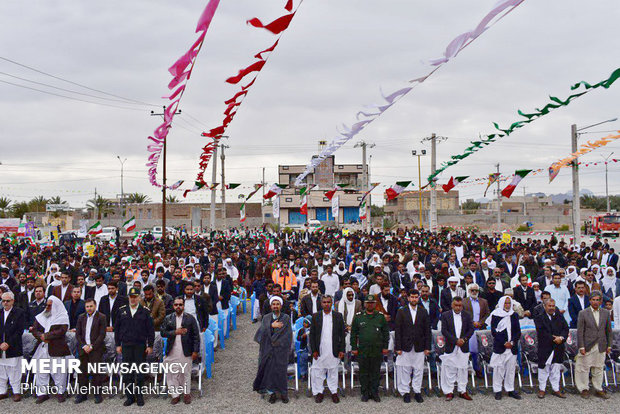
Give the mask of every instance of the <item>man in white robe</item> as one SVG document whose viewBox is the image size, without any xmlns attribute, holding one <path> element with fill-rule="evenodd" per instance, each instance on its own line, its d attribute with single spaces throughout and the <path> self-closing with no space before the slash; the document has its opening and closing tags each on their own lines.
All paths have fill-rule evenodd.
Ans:
<svg viewBox="0 0 620 414">
<path fill-rule="evenodd" d="M 4 399 L 8 397 L 8 385 L 11 386 L 13 393 L 13 401 L 17 402 L 21 400 L 21 363 L 23 354 L 22 343 L 22 334 L 26 325 L 26 313 L 21 309 L 14 306 L 15 301 L 13 292 L 6 292 L 1 295 L 2 301 L 2 309 L 0 309 L 0 400 Z"/>
</svg>

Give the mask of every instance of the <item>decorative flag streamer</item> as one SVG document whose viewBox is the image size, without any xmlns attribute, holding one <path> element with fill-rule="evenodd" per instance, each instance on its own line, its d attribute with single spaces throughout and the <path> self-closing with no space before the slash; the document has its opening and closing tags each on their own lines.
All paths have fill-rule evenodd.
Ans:
<svg viewBox="0 0 620 414">
<path fill-rule="evenodd" d="M 335 194 L 338 190 L 344 190 L 347 186 L 348 188 L 349 184 L 336 184 L 333 189 L 326 192 L 323 194 L 331 201 Z"/>
<path fill-rule="evenodd" d="M 412 181 L 400 181 L 395 183 L 392 187 L 388 188 L 385 193 L 388 201 L 394 199 L 400 195 L 404 190 L 411 182 Z"/>
<path fill-rule="evenodd" d="M 273 202 L 273 217 L 275 218 L 279 218 L 280 216 L 280 198 L 279 196 L 275 198 Z"/>
<path fill-rule="evenodd" d="M 293 12 L 293 0 L 287 0 L 285 8 L 289 13 L 280 17 L 268 24 L 263 24 L 260 19 L 255 18 L 248 20 L 247 23 L 255 27 L 264 28 L 272 33 L 279 35 L 274 44 L 268 48 L 255 55 L 258 60 L 247 67 L 239 71 L 238 74 L 227 79 L 226 82 L 233 84 L 238 84 L 246 76 L 255 72 L 254 78 L 244 86 L 230 99 L 225 102 L 227 106 L 224 115 L 221 125 L 214 128 L 207 132 L 203 132 L 202 136 L 212 138 L 212 142 L 207 143 L 202 149 L 199 164 L 199 171 L 197 175 L 197 181 L 204 182 L 204 173 L 215 150 L 221 138 L 237 113 L 239 108 L 247 96 L 249 89 L 255 82 L 259 74 L 275 49 L 281 37 L 284 30 L 288 28 L 295 14 L 303 1 L 298 2 L 297 8 Z M 263 58 L 263 53 L 268 53 L 270 54 Z"/>
<path fill-rule="evenodd" d="M 180 180 L 176 182 L 175 183 L 168 187 L 168 189 L 173 190 L 175 190 L 179 188 L 184 182 L 184 180 Z"/>
<path fill-rule="evenodd" d="M 367 218 L 366 207 L 366 202 L 367 201 L 363 200 L 360 205 L 359 208 L 359 217 L 361 220 L 365 220 Z"/>
<path fill-rule="evenodd" d="M 331 201 L 332 203 L 331 205 L 332 215 L 336 221 L 337 222 L 338 222 L 339 214 L 339 196 L 335 196 Z"/>
<path fill-rule="evenodd" d="M 558 161 L 554 163 L 549 167 L 550 181 L 552 181 L 551 174 L 551 170 L 557 170 L 559 173 L 559 169 L 572 165 L 573 161 L 577 159 L 578 157 L 586 154 L 596 149 L 606 145 L 612 141 L 620 138 L 620 129 L 617 135 L 612 134 L 594 141 L 589 141 L 581 146 L 579 150 L 573 153 L 567 157 Z"/>
<path fill-rule="evenodd" d="M 303 196 L 309 194 L 311 190 L 315 187 L 317 186 L 313 184 L 314 185 L 306 186 L 302 187 L 300 190 L 300 196 Z"/>
<path fill-rule="evenodd" d="M 183 197 L 186 197 L 188 192 L 193 192 L 197 191 L 205 186 L 205 183 L 196 181 L 192 189 L 185 190 L 183 194 Z"/>
<path fill-rule="evenodd" d="M 362 201 L 361 199 L 360 205 L 365 202 L 365 201 L 368 196 L 376 187 L 380 185 L 380 183 L 372 183 L 370 188 L 362 197 Z"/>
<path fill-rule="evenodd" d="M 307 211 L 307 196 L 305 195 L 301 197 L 300 206 L 300 214 L 305 215 L 307 216 L 308 212 Z"/>
<path fill-rule="evenodd" d="M 486 197 L 487 192 L 491 185 L 495 183 L 500 177 L 500 173 L 490 173 L 488 179 L 488 183 L 484 193 L 484 197 Z"/>
<path fill-rule="evenodd" d="M 510 184 L 501 191 L 501 195 L 505 197 L 509 199 L 513 192 L 524 177 L 528 175 L 532 170 L 523 169 L 525 170 L 516 170 L 512 180 Z"/>
<path fill-rule="evenodd" d="M 197 39 L 192 45 L 187 52 L 180 57 L 169 69 L 169 73 L 174 77 L 168 85 L 169 89 L 177 89 L 167 98 L 171 101 L 164 111 L 163 122 L 155 130 L 153 135 L 147 138 L 152 142 L 146 147 L 150 154 L 147 163 L 149 180 L 152 185 L 158 187 L 163 187 L 157 180 L 157 168 L 159 159 L 165 142 L 171 126 L 195 64 L 197 56 L 203 46 L 205 37 L 212 20 L 219 4 L 219 0 L 210 0 L 205 8 L 198 21 L 196 29 L 196 33 L 201 32 Z"/>
<path fill-rule="evenodd" d="M 446 194 L 458 184 L 464 180 L 468 178 L 468 176 L 461 176 L 459 177 L 451 177 L 448 183 L 444 185 L 441 186 Z"/>
<path fill-rule="evenodd" d="M 313 158 L 302 173 L 295 179 L 295 185 L 300 186 L 305 177 L 313 171 L 321 163 L 360 132 L 369 124 L 381 116 L 384 112 L 410 92 L 416 86 L 424 82 L 442 66 L 458 55 L 461 51 L 475 40 L 484 32 L 521 4 L 525 0 L 502 0 L 491 9 L 473 30 L 461 34 L 452 40 L 446 48 L 441 58 L 430 61 L 430 65 L 433 69 L 424 76 L 408 81 L 413 86 L 407 86 L 399 89 L 386 96 L 382 94 L 385 103 L 369 105 L 367 110 L 357 112 L 358 121 L 350 127 L 344 126 L 344 132 L 332 140 L 330 144 L 325 147 L 318 156 Z M 366 119 L 360 120 L 361 116 Z"/>
<path fill-rule="evenodd" d="M 264 199 L 269 199 L 276 195 L 279 195 L 282 191 L 283 189 L 287 187 L 286 185 L 278 184 L 273 184 L 270 188 L 268 192 L 264 195 Z"/>
<path fill-rule="evenodd" d="M 245 209 L 245 202 L 241 205 L 240 210 L 240 222 L 244 222 L 246 218 Z"/>
<path fill-rule="evenodd" d="M 443 165 L 427 178 L 430 182 L 439 174 L 451 166 L 456 164 L 465 158 L 480 150 L 484 146 L 488 145 L 500 138 L 507 137 L 516 130 L 547 114 L 552 110 L 569 105 L 571 101 L 597 88 L 602 87 L 606 89 L 610 88 L 615 81 L 620 77 L 620 68 L 618 68 L 606 79 L 593 85 L 583 81 L 571 86 L 570 90 L 585 89 L 582 91 L 571 95 L 564 100 L 551 96 L 549 99 L 554 103 L 548 103 L 541 109 L 536 109 L 531 113 L 525 113 L 518 109 L 518 114 L 526 119 L 512 123 L 507 129 L 501 129 L 497 123 L 493 123 L 494 127 L 502 133 L 490 134 L 484 139 L 477 141 L 471 141 L 472 146 L 467 147 L 462 154 L 451 156 L 451 160 L 443 163 Z"/>
<path fill-rule="evenodd" d="M 238 183 L 230 183 L 226 185 L 226 189 L 234 189 L 240 186 L 242 184 Z"/>
<path fill-rule="evenodd" d="M 558 166 L 557 168 L 553 165 L 548 168 L 549 176 L 549 183 L 550 183 L 556 178 L 560 171 L 560 169 Z"/>
<path fill-rule="evenodd" d="M 129 232 L 134 230 L 136 227 L 136 221 L 135 216 L 133 216 L 123 224 L 123 229 L 124 227 L 125 232 Z"/>
</svg>

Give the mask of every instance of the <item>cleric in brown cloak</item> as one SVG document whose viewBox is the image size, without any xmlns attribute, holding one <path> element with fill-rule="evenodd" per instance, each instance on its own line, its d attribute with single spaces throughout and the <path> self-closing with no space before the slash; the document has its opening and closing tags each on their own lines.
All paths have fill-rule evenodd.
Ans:
<svg viewBox="0 0 620 414">
<path fill-rule="evenodd" d="M 278 296 L 272 296 L 270 300 L 271 312 L 265 315 L 262 320 L 261 325 L 256 334 L 254 340 L 260 344 L 258 371 L 252 388 L 261 394 L 266 392 L 270 394 L 269 402 L 273 404 L 280 397 L 284 403 L 288 403 L 288 385 L 287 370 L 289 358 L 292 348 L 292 330 L 289 316 L 281 312 L 283 300 Z"/>
</svg>

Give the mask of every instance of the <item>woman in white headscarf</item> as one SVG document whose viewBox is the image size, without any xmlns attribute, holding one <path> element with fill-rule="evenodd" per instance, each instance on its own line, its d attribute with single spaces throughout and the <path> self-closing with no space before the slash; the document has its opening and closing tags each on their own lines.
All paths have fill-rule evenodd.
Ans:
<svg viewBox="0 0 620 414">
<path fill-rule="evenodd" d="M 490 314 L 491 322 L 491 333 L 493 336 L 493 352 L 489 364 L 493 369 L 493 390 L 495 394 L 495 399 L 499 401 L 502 397 L 502 387 L 507 392 L 510 397 L 517 399 L 521 399 L 520 395 L 514 391 L 514 382 L 518 348 L 518 343 L 521 336 L 521 332 L 518 315 L 513 309 L 511 297 L 507 296 L 503 296 L 499 301 L 497 306 L 494 311 Z"/>
<path fill-rule="evenodd" d="M 69 328 L 69 319 L 67 311 L 61 300 L 54 296 L 50 296 L 47 301 L 45 310 L 37 315 L 32 330 L 32 334 L 40 342 L 33 355 L 33 359 L 55 360 L 59 360 L 71 358 L 71 353 L 64 336 Z M 48 399 L 48 387 L 50 374 L 36 373 L 36 384 L 37 402 L 42 402 Z M 65 401 L 64 393 L 66 389 L 67 381 L 67 375 L 66 371 L 51 374 L 55 384 L 58 388 L 58 397 L 60 402 Z"/>
<path fill-rule="evenodd" d="M 351 327 L 355 313 L 361 312 L 362 308 L 361 301 L 355 298 L 355 291 L 349 287 L 344 289 L 342 299 L 336 303 L 336 308 L 340 314 L 342 314 L 344 319 L 345 325 L 346 337 L 345 335 L 346 352 L 351 351 L 350 338 Z"/>
<path fill-rule="evenodd" d="M 368 283 L 368 279 L 367 278 L 363 273 L 363 267 L 359 266 L 355 268 L 355 273 L 351 276 L 358 280 L 360 289 L 361 289 Z"/>
<path fill-rule="evenodd" d="M 611 267 L 606 267 L 603 273 L 603 277 L 600 279 L 600 283 L 602 292 L 608 299 L 613 300 L 620 295 L 620 279 L 617 279 L 616 275 L 616 271 Z"/>
</svg>

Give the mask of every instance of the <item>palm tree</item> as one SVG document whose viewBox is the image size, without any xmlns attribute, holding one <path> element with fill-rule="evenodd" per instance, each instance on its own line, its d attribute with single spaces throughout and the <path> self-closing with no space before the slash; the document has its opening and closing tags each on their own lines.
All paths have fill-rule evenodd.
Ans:
<svg viewBox="0 0 620 414">
<path fill-rule="evenodd" d="M 147 195 L 139 193 L 135 192 L 137 193 L 132 193 L 127 195 L 127 202 L 131 204 L 141 204 L 150 202 L 152 200 Z"/>
<path fill-rule="evenodd" d="M 10 206 L 12 202 L 13 201 L 8 198 L 4 197 L 0 197 L 0 217 L 5 218 L 9 213 Z"/>
<path fill-rule="evenodd" d="M 177 197 L 173 195 L 168 195 L 166 198 L 166 202 L 169 203 L 178 203 L 179 201 Z"/>
<path fill-rule="evenodd" d="M 42 196 L 38 196 L 29 201 L 28 204 L 30 211 L 35 212 L 44 212 L 48 201 L 45 197 Z"/>
<path fill-rule="evenodd" d="M 88 201 L 87 205 L 89 209 L 96 209 L 97 213 L 97 219 L 101 219 L 103 214 L 104 217 L 113 212 L 113 208 L 111 202 L 103 197 L 99 195 L 95 198 Z"/>
<path fill-rule="evenodd" d="M 10 215 L 13 217 L 18 218 L 22 218 L 26 213 L 30 211 L 29 204 L 28 202 L 23 201 L 21 202 L 13 203 L 10 208 Z"/>
<path fill-rule="evenodd" d="M 63 200 L 62 200 L 60 196 L 55 196 L 51 198 L 48 201 L 49 204 L 67 204 L 67 202 Z"/>
</svg>

